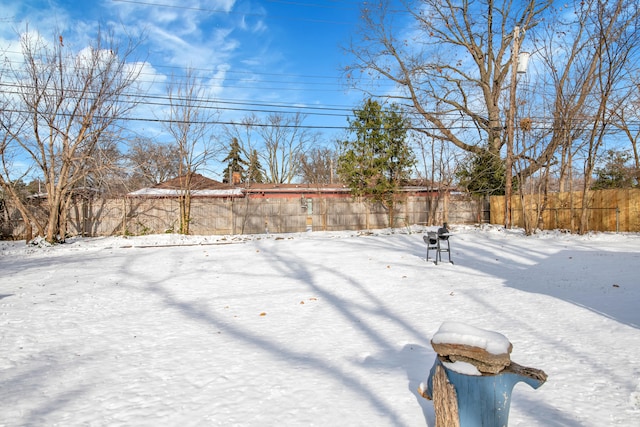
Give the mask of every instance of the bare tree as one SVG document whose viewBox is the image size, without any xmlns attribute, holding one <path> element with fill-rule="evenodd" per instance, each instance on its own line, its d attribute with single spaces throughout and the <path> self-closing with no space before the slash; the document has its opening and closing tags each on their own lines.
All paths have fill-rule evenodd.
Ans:
<svg viewBox="0 0 640 427">
<path fill-rule="evenodd" d="M 629 146 L 628 150 L 630 154 L 633 165 L 632 170 L 636 180 L 635 185 L 640 187 L 640 129 L 637 125 L 640 120 L 640 68 L 637 62 L 627 67 L 629 75 L 627 90 L 622 91 L 614 97 L 621 102 L 615 102 L 619 107 L 612 111 L 613 115 L 613 125 L 623 133 Z"/>
<path fill-rule="evenodd" d="M 612 124 L 623 132 L 629 144 L 635 170 L 640 173 L 640 128 L 636 125 L 640 120 L 640 92 L 637 85 L 634 85 L 635 90 L 628 94 L 631 97 L 623 97 L 629 101 L 620 104 L 620 108 L 613 112 L 615 116 Z"/>
<path fill-rule="evenodd" d="M 31 163 L 35 172 L 42 178 L 47 195 L 47 214 L 44 222 L 14 198 L 27 224 L 35 224 L 37 231 L 50 242 L 63 241 L 66 233 L 66 216 L 76 187 L 84 183 L 89 174 L 105 164 L 95 159 L 102 146 L 117 135 L 117 121 L 123 118 L 136 105 L 135 84 L 140 69 L 128 63 L 137 45 L 131 38 L 121 45 L 112 34 L 99 31 L 93 44 L 75 53 L 57 34 L 53 43 L 48 43 L 36 34 L 27 32 L 21 34 L 22 63 L 9 62 L 10 77 L 3 80 L 2 102 L 14 114 L 1 116 L 5 142 L 8 146 L 2 151 L 4 168 L 0 184 L 11 194 L 11 183 L 19 172 L 11 168 L 7 157 L 10 153 Z"/>
<path fill-rule="evenodd" d="M 560 159 L 560 191 L 565 190 L 567 182 L 569 192 L 573 189 L 575 162 L 577 154 L 584 159 L 582 174 L 582 208 L 580 223 L 576 228 L 583 232 L 587 230 L 588 206 L 587 192 L 600 150 L 608 134 L 607 130 L 614 122 L 615 113 L 622 108 L 622 100 L 614 95 L 621 87 L 628 86 L 630 81 L 629 69 L 630 61 L 635 61 L 640 39 L 635 29 L 639 14 L 637 6 L 624 0 L 605 2 L 598 0 L 576 2 L 573 21 L 567 22 L 565 13 L 561 10 L 551 26 L 546 28 L 546 33 L 536 38 L 539 57 L 543 59 L 547 73 L 551 78 L 554 97 L 548 109 L 554 112 L 548 139 L 536 159 L 522 172 L 525 176 L 545 164 L 549 164 L 558 152 Z"/>
<path fill-rule="evenodd" d="M 130 186 L 152 186 L 178 176 L 180 157 L 176 144 L 172 142 L 168 143 L 164 143 L 156 142 L 149 138 L 143 137 L 139 137 L 131 141 L 127 155 L 127 160 L 129 164 L 130 174 Z"/>
<path fill-rule="evenodd" d="M 524 32 L 537 24 L 549 1 L 538 2 L 532 0 L 524 2 L 483 0 L 479 1 L 422 0 L 407 3 L 407 12 L 414 18 L 412 23 L 401 22 L 394 28 L 398 14 L 391 10 L 389 0 L 367 5 L 363 11 L 363 26 L 358 39 L 347 48 L 357 61 L 347 69 L 349 77 L 355 80 L 361 75 L 370 75 L 393 84 L 398 90 L 383 95 L 396 99 L 418 114 L 423 122 L 415 127 L 431 139 L 451 143 L 463 150 L 479 154 L 486 150 L 497 155 L 505 143 L 504 134 L 505 127 L 501 97 L 511 65 L 509 55 L 514 36 L 512 29 L 517 25 Z M 465 126 L 449 126 L 462 117 Z M 478 132 L 476 138 L 469 131 L 474 129 Z"/>
<path fill-rule="evenodd" d="M 266 120 L 266 126 L 260 127 L 258 130 L 264 142 L 265 152 L 265 165 L 270 181 L 274 183 L 291 183 L 300 173 L 300 155 L 305 153 L 309 147 L 318 140 L 318 135 L 302 127 L 304 116 L 299 113 L 290 116 L 278 114 L 269 115 Z"/>
<path fill-rule="evenodd" d="M 124 158 L 120 148 L 120 138 L 108 136 L 100 143 L 98 148 L 93 156 L 93 167 L 88 171 L 87 175 L 83 181 L 83 185 L 86 191 L 90 191 L 92 193 L 99 192 L 104 195 L 108 195 L 112 196 L 124 194 L 127 190 L 127 179 L 125 171 Z"/>
<path fill-rule="evenodd" d="M 257 153 L 261 164 L 264 168 L 265 180 L 272 183 L 290 183 L 302 173 L 300 160 L 305 152 L 319 140 L 319 134 L 310 131 L 303 126 L 304 116 L 299 113 L 288 115 L 273 113 L 262 119 L 254 115 L 247 116 L 239 123 L 227 127 L 226 131 L 231 141 L 235 137 L 240 145 L 244 157 L 250 159 L 253 153 Z"/>
<path fill-rule="evenodd" d="M 399 31 L 393 26 L 398 15 L 390 7 L 391 1 L 382 1 L 372 6 L 366 5 L 363 11 L 363 28 L 359 43 L 351 45 L 349 52 L 356 57 L 356 63 L 347 71 L 352 75 L 357 72 L 371 74 L 392 83 L 397 89 L 387 96 L 398 98 L 410 110 L 416 112 L 423 122 L 415 127 L 433 140 L 445 141 L 482 158 L 499 158 L 503 145 L 507 145 L 505 180 L 506 206 L 505 224 L 510 225 L 510 209 L 514 95 L 518 51 L 527 31 L 537 25 L 544 11 L 551 2 L 530 0 L 523 2 L 485 0 L 481 1 L 419 0 L 404 3 L 414 22 L 409 24 L 411 31 Z M 505 109 L 501 104 L 502 94 L 507 86 L 512 87 L 510 107 Z M 464 119 L 464 126 L 453 126 L 459 117 Z M 472 133 L 474 129 L 478 132 L 479 138 Z"/>
<path fill-rule="evenodd" d="M 591 50 L 594 56 L 598 58 L 594 82 L 594 88 L 597 94 L 596 110 L 586 138 L 587 142 L 587 157 L 585 161 L 585 183 L 582 190 L 582 207 L 579 233 L 584 233 L 588 231 L 588 210 L 589 204 L 588 193 L 599 152 L 605 141 L 607 127 L 612 123 L 612 112 L 619 109 L 620 105 L 613 102 L 612 94 L 618 84 L 624 79 L 625 67 L 630 57 L 640 44 L 640 39 L 637 33 L 637 24 L 639 16 L 637 5 L 629 8 L 626 1 L 620 0 L 612 2 L 603 2 L 593 1 L 590 8 L 584 12 L 591 23 L 591 39 L 595 41 L 594 45 Z"/>
<path fill-rule="evenodd" d="M 583 188 L 587 188 L 599 150 L 609 134 L 603 129 L 612 125 L 613 94 L 629 82 L 629 62 L 637 61 L 638 17 L 637 2 L 624 0 L 609 2 L 598 0 L 577 1 L 555 5 L 550 1 L 481 1 L 419 0 L 405 3 L 414 20 L 407 25 L 386 1 L 368 6 L 363 12 L 363 29 L 358 41 L 348 49 L 357 59 L 347 72 L 354 81 L 366 73 L 395 86 L 377 95 L 398 98 L 422 118 L 423 123 L 415 127 L 436 141 L 441 140 L 469 152 L 480 154 L 485 150 L 497 159 L 507 144 L 506 179 L 511 176 L 511 161 L 521 161 L 517 166 L 520 181 L 543 169 L 551 167 L 559 156 L 561 190 L 566 181 L 572 186 L 576 154 L 584 155 Z M 530 108 L 536 140 L 518 142 L 510 139 L 509 135 L 524 136 L 515 132 L 517 103 L 515 67 L 517 63 L 515 55 L 524 41 L 536 52 L 540 68 L 531 84 L 537 94 Z M 508 106 L 502 92 L 511 88 Z M 510 153 L 515 146 L 524 151 Z M 511 187 L 506 182 L 505 192 Z"/>
<path fill-rule="evenodd" d="M 29 242 L 33 237 L 33 227 L 35 223 L 39 235 L 44 235 L 44 226 L 38 222 L 32 220 L 33 214 L 25 199 L 23 194 L 20 190 L 20 186 L 23 181 L 31 172 L 31 167 L 21 171 L 14 166 L 14 161 L 18 145 L 12 136 L 12 132 L 8 131 L 10 129 L 18 134 L 22 133 L 21 132 L 15 118 L 18 114 L 5 106 L 0 109 L 1 117 L 0 122 L 3 128 L 2 138 L 0 142 L 0 160 L 2 163 L 2 169 L 0 173 L 0 187 L 3 191 L 4 198 L 10 199 L 23 218 L 25 226 L 25 233 L 26 241 Z M 23 122 L 22 118 L 18 119 Z"/>
<path fill-rule="evenodd" d="M 303 153 L 300 158 L 301 173 L 303 182 L 318 185 L 329 184 L 333 183 L 336 171 L 337 159 L 337 153 L 333 150 L 327 147 L 314 147 L 306 153 Z"/>
<path fill-rule="evenodd" d="M 445 194 L 453 185 L 456 178 L 456 167 L 459 163 L 457 156 L 460 150 L 454 150 L 451 146 L 440 140 L 435 141 L 429 138 L 421 132 L 415 132 L 414 141 L 422 169 L 417 171 L 417 176 L 436 193 L 436 197 L 429 199 L 426 207 L 427 217 L 427 222 L 432 225 L 445 223 L 446 218 L 442 217 L 438 217 L 438 207 L 444 199 Z"/>
<path fill-rule="evenodd" d="M 185 76 L 179 79 L 174 77 L 167 86 L 169 104 L 164 123 L 166 131 L 170 134 L 177 148 L 179 158 L 178 171 L 180 187 L 179 204 L 180 208 L 179 231 L 183 234 L 189 234 L 189 229 L 192 194 L 192 180 L 197 171 L 205 167 L 208 161 L 216 155 L 222 147 L 215 143 L 211 130 L 218 112 L 212 108 L 207 96 L 204 86 L 193 69 L 187 69 Z"/>
</svg>

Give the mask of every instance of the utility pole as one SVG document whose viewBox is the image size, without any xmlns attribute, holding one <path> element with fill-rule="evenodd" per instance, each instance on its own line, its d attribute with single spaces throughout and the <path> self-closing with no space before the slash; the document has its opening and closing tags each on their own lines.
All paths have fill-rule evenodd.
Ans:
<svg viewBox="0 0 640 427">
<path fill-rule="evenodd" d="M 505 178 L 505 228 L 512 228 L 511 210 L 512 182 L 513 152 L 515 129 L 516 93 L 518 66 L 518 59 L 520 44 L 520 26 L 514 28 L 511 58 L 511 68 L 510 89 L 509 106 L 507 118 L 507 139 L 506 143 Z"/>
</svg>

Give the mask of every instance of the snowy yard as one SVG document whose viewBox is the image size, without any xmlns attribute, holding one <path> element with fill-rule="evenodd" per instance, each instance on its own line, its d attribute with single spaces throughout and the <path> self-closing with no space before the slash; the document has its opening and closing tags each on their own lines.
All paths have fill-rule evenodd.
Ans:
<svg viewBox="0 0 640 427">
<path fill-rule="evenodd" d="M 0 426 L 339 426 L 434 426 L 433 404 L 418 395 L 418 386 L 426 379 L 435 357 L 429 341 L 443 321 L 459 321 L 506 335 L 513 345 L 512 361 L 544 370 L 550 378 L 538 391 L 519 383 L 512 394 L 510 426 L 640 426 L 640 234 L 597 234 L 578 236 L 549 232 L 526 238 L 519 230 L 454 226 L 451 244 L 454 264 L 426 262 L 422 228 L 377 231 L 365 236 L 354 232 L 247 236 L 196 236 L 162 235 L 127 238 L 71 239 L 66 245 L 35 247 L 19 242 L 0 242 Z"/>
</svg>

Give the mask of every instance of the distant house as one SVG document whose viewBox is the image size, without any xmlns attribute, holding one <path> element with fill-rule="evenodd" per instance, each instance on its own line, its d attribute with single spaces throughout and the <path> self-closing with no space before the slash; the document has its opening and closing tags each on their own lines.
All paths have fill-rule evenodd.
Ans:
<svg viewBox="0 0 640 427">
<path fill-rule="evenodd" d="M 236 234 L 274 232 L 296 232 L 312 230 L 357 230 L 388 227 L 391 220 L 394 226 L 405 226 L 409 224 L 476 222 L 481 215 L 481 208 L 467 200 L 463 200 L 451 189 L 432 186 L 430 182 L 415 181 L 401 188 L 397 194 L 401 202 L 396 205 L 392 217 L 383 205 L 368 202 L 366 198 L 354 198 L 349 187 L 340 183 L 319 184 L 242 183 L 233 178 L 230 183 L 224 183 L 195 174 L 191 184 L 192 206 L 190 228 L 194 234 Z M 177 215 L 177 201 L 183 190 L 183 178 L 177 178 L 127 194 L 123 217 L 126 229 L 134 234 L 145 232 L 161 232 L 174 229 Z"/>
<path fill-rule="evenodd" d="M 243 188 L 247 197 L 254 199 L 287 199 L 305 197 L 312 198 L 316 197 L 333 198 L 350 197 L 350 189 L 340 184 L 277 184 L 271 183 L 259 184 L 254 183 Z"/>
<path fill-rule="evenodd" d="M 192 178 L 191 187 L 192 198 L 228 198 L 247 197 L 251 199 L 289 199 L 312 198 L 351 198 L 350 188 L 340 183 L 328 184 L 293 184 L 271 183 L 240 183 L 235 180 L 230 184 L 217 181 L 195 173 Z M 184 177 L 178 177 L 150 187 L 128 193 L 126 197 L 153 198 L 174 198 L 179 196 L 184 189 L 183 184 Z M 420 181 L 414 181 L 400 189 L 399 194 L 407 196 L 432 197 L 444 193 L 451 194 L 456 192 L 451 189 L 439 189 L 430 182 Z"/>
<path fill-rule="evenodd" d="M 215 180 L 205 177 L 199 174 L 193 174 L 190 187 L 192 198 L 202 198 L 200 197 L 213 198 L 245 197 L 242 189 L 238 187 L 233 187 Z M 127 194 L 128 198 L 172 198 L 179 197 L 184 190 L 184 182 L 185 176 L 172 179 L 148 188 L 144 188 Z"/>
</svg>

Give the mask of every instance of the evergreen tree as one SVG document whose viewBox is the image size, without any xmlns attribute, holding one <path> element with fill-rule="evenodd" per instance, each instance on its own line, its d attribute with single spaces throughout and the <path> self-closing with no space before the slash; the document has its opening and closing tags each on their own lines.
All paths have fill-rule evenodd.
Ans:
<svg viewBox="0 0 640 427">
<path fill-rule="evenodd" d="M 376 101 L 368 99 L 361 110 L 354 110 L 354 118 L 349 120 L 349 130 L 353 135 L 353 139 L 342 141 L 340 145 L 341 154 L 338 159 L 338 173 L 340 177 L 350 188 L 354 196 L 365 196 L 383 204 L 389 211 L 390 219 L 390 225 L 393 225 L 393 209 L 395 202 L 395 195 L 402 184 L 409 178 L 411 169 L 415 164 L 415 157 L 406 139 L 409 126 L 409 122 L 401 113 L 395 104 L 386 110 Z"/>
<path fill-rule="evenodd" d="M 628 152 L 611 149 L 605 153 L 603 166 L 595 169 L 596 180 L 592 186 L 593 189 L 631 188 L 638 185 L 638 172 L 628 164 L 632 157 Z"/>
<path fill-rule="evenodd" d="M 229 183 L 231 178 L 235 172 L 240 174 L 240 182 L 244 182 L 246 177 L 245 176 L 245 168 L 248 164 L 247 161 L 242 158 L 241 153 L 241 148 L 239 142 L 237 138 L 233 138 L 231 143 L 229 152 L 227 156 L 222 162 L 227 162 L 227 167 L 223 176 L 223 183 Z"/>
<path fill-rule="evenodd" d="M 260 163 L 258 155 L 257 150 L 254 149 L 251 153 L 248 165 L 247 177 L 248 177 L 247 181 L 250 183 L 264 183 L 264 176 L 263 169 Z"/>
<path fill-rule="evenodd" d="M 461 167 L 457 174 L 461 186 L 465 187 L 470 193 L 482 196 L 505 195 L 505 168 L 504 163 L 500 157 L 486 150 L 471 156 L 469 161 Z M 511 185 L 516 188 L 516 182 Z"/>
</svg>

